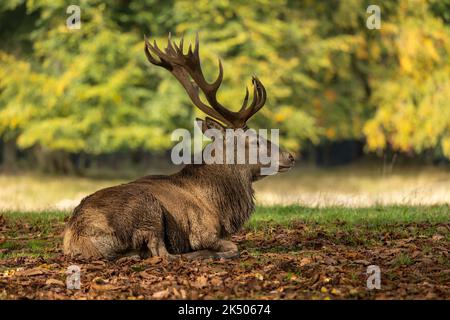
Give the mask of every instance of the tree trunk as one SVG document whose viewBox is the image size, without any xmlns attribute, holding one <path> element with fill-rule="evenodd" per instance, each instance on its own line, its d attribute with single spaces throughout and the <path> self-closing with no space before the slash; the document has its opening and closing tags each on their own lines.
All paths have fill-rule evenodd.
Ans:
<svg viewBox="0 0 450 320">
<path fill-rule="evenodd" d="M 70 156 L 67 152 L 59 150 L 49 150 L 44 148 L 40 146 L 34 146 L 33 151 L 37 164 L 38 169 L 41 171 L 54 174 L 71 174 L 76 173 L 75 167 L 70 158 Z"/>
<path fill-rule="evenodd" d="M 12 171 L 16 169 L 17 169 L 17 149 L 16 140 L 14 139 L 9 139 L 11 140 L 4 141 L 3 144 L 2 153 L 3 157 L 2 166 L 5 171 Z"/>
</svg>

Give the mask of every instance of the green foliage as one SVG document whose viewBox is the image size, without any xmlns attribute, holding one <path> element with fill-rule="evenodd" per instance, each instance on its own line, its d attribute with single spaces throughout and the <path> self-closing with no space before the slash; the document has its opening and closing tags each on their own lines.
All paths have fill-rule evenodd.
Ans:
<svg viewBox="0 0 450 320">
<path fill-rule="evenodd" d="M 367 150 L 383 150 L 388 147 L 405 152 L 433 150 L 450 158 L 450 54 L 449 1 L 402 1 L 381 3 L 381 30 L 366 29 L 368 1 L 355 0 L 322 2 L 318 1 L 258 0 L 253 1 L 205 0 L 195 1 L 180 0 L 168 1 L 154 0 L 123 2 L 119 1 L 80 1 L 82 26 L 80 30 L 69 30 L 66 26 L 68 1 L 32 0 L 6 0 L 0 6 L 0 35 L 5 41 L 0 42 L 0 135 L 3 140 L 16 139 L 20 148 L 40 146 L 46 149 L 97 154 L 128 150 L 165 150 L 171 147 L 170 132 L 177 127 L 189 127 L 197 113 L 181 87 L 167 72 L 149 65 L 143 53 L 143 33 L 156 39 L 162 46 L 170 30 L 176 37 L 184 33 L 190 41 L 198 30 L 201 38 L 201 54 L 207 78 L 213 79 L 217 73 L 217 56 L 224 62 L 225 80 L 218 97 L 230 108 L 239 108 L 252 74 L 257 74 L 268 89 L 268 104 L 252 122 L 253 127 L 273 127 L 281 129 L 283 146 L 297 151 L 309 142 L 315 144 L 322 140 L 367 139 Z"/>
</svg>

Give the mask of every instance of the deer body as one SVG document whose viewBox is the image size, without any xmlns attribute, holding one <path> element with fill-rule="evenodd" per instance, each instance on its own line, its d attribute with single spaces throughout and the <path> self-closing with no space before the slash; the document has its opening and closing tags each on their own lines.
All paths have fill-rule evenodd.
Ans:
<svg viewBox="0 0 450 320">
<path fill-rule="evenodd" d="M 66 226 L 63 247 L 65 254 L 87 258 L 103 258 L 112 259 L 138 251 L 141 256 L 159 256 L 172 257 L 176 255 L 182 255 L 188 258 L 231 258 L 238 255 L 238 248 L 234 243 L 228 240 L 231 235 L 239 230 L 248 219 L 253 211 L 254 205 L 252 182 L 261 178 L 261 168 L 264 164 L 247 162 L 242 164 L 210 164 L 186 165 L 180 172 L 167 176 L 147 176 L 129 183 L 100 190 L 82 200 L 76 208 Z M 239 136 L 245 135 L 246 121 L 264 105 L 266 98 L 266 92 L 261 82 L 254 76 L 252 82 L 254 87 L 253 100 L 248 107 L 248 90 L 240 111 L 234 112 L 227 109 L 217 101 L 216 94 L 222 79 L 222 66 L 217 80 L 210 85 L 204 78 L 200 67 L 198 37 L 194 49 L 190 47 L 187 54 L 183 54 L 183 39 L 178 46 L 169 39 L 168 46 L 164 52 L 154 45 L 145 42 L 145 53 L 152 64 L 163 67 L 172 73 L 185 88 L 190 98 L 202 111 L 220 121 L 207 117 L 203 120 L 198 120 L 204 135 L 212 128 L 223 136 L 230 127 Z M 277 161 L 278 172 L 290 170 L 294 163 L 294 158 L 288 153 L 280 150 L 277 154 Z M 259 147 L 259 141 L 266 144 L 272 143 L 259 136 L 257 141 L 245 141 L 245 152 L 249 151 L 251 147 Z M 230 151 L 235 156 L 238 145 L 222 146 L 225 159 Z M 200 99 L 198 89 L 202 90 L 211 106 L 207 106 Z M 152 56 L 150 51 L 157 56 L 159 60 Z"/>
<path fill-rule="evenodd" d="M 84 199 L 76 209 L 68 224 L 64 240 L 64 250 L 66 254 L 79 255 L 85 257 L 113 259 L 130 252 L 139 252 L 141 256 L 155 255 L 164 256 L 204 250 L 203 255 L 208 256 L 227 257 L 237 255 L 237 248 L 225 240 L 239 229 L 251 215 L 254 207 L 253 199 L 252 178 L 249 172 L 242 167 L 230 165 L 187 165 L 183 170 L 171 176 L 148 176 L 129 183 L 100 190 Z"/>
</svg>

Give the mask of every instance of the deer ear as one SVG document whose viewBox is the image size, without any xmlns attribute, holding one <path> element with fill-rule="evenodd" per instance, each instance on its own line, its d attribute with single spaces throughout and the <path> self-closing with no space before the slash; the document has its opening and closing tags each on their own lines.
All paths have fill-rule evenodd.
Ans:
<svg viewBox="0 0 450 320">
<path fill-rule="evenodd" d="M 221 124 L 212 118 L 206 117 L 205 120 L 203 120 L 196 118 L 197 122 L 200 122 L 202 131 L 204 133 L 209 129 L 214 129 L 219 131 L 223 133 L 223 135 L 226 131 L 226 128 Z"/>
</svg>

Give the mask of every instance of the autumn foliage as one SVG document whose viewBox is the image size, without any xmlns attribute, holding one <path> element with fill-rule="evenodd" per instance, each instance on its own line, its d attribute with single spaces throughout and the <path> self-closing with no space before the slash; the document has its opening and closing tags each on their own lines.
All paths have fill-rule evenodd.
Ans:
<svg viewBox="0 0 450 320">
<path fill-rule="evenodd" d="M 129 150 L 165 151 L 171 146 L 170 133 L 176 127 L 190 127 L 195 112 L 180 86 L 162 71 L 147 65 L 143 51 L 143 34 L 149 35 L 163 44 L 170 30 L 176 39 L 184 32 L 189 39 L 198 31 L 203 45 L 201 55 L 210 79 L 215 78 L 216 57 L 221 56 L 226 71 L 223 89 L 218 94 L 226 105 L 238 107 L 244 95 L 243 86 L 254 72 L 268 87 L 268 104 L 254 121 L 253 126 L 280 128 L 283 135 L 282 144 L 289 149 L 300 150 L 309 144 L 346 139 L 364 140 L 367 151 L 382 151 L 388 148 L 407 153 L 431 152 L 436 156 L 450 158 L 450 31 L 449 22 L 450 2 L 437 0 L 389 1 L 381 3 L 381 29 L 369 30 L 366 26 L 368 1 L 356 0 L 324 2 L 314 1 L 259 0 L 255 1 L 141 1 L 137 2 L 109 1 L 80 1 L 82 29 L 70 31 L 66 26 L 66 3 L 46 0 L 34 1 L 6 0 L 0 6 L 1 36 L 0 53 L 0 136 L 3 141 L 14 141 L 21 149 L 39 147 L 44 150 L 74 153 L 98 154 Z"/>
</svg>

